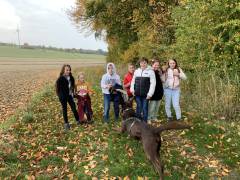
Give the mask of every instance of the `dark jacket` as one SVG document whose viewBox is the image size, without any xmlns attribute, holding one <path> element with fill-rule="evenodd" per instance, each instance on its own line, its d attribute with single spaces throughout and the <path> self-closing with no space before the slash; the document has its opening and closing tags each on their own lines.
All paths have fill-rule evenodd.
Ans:
<svg viewBox="0 0 240 180">
<path fill-rule="evenodd" d="M 150 78 L 148 77 L 136 77 L 134 86 L 135 92 L 135 94 L 136 96 L 147 97 L 148 92 L 150 87 Z"/>
<path fill-rule="evenodd" d="M 57 79 L 56 84 L 56 92 L 59 97 L 60 98 L 64 98 L 69 96 L 69 84 L 68 80 L 63 76 L 61 76 Z M 74 76 L 70 76 L 71 86 L 72 87 L 70 87 L 73 93 L 74 93 L 75 81 L 73 77 Z"/>
<path fill-rule="evenodd" d="M 155 73 L 156 81 L 156 85 L 154 93 L 152 97 L 151 96 L 151 100 L 161 100 L 163 96 L 163 87 L 162 82 L 161 80 L 159 71 L 154 71 Z"/>
</svg>

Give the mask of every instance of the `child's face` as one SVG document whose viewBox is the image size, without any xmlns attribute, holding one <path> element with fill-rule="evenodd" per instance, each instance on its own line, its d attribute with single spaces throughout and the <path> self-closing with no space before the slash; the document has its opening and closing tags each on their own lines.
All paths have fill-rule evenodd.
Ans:
<svg viewBox="0 0 240 180">
<path fill-rule="evenodd" d="M 156 70 L 154 71 L 159 70 L 160 64 L 159 66 L 159 62 L 155 62 L 152 66 L 153 70 Z"/>
<path fill-rule="evenodd" d="M 79 75 L 79 78 L 78 78 L 80 82 L 84 82 L 84 75 Z"/>
<path fill-rule="evenodd" d="M 69 76 L 71 72 L 71 70 L 67 65 L 64 70 L 64 74 L 65 76 Z"/>
<path fill-rule="evenodd" d="M 147 62 L 145 61 L 141 61 L 140 64 L 141 69 L 146 69 L 147 67 Z"/>
<path fill-rule="evenodd" d="M 132 65 L 131 64 L 128 68 L 128 70 L 132 75 L 134 73 L 135 69 L 136 68 Z"/>
<path fill-rule="evenodd" d="M 111 74 L 112 76 L 113 72 L 113 67 L 114 66 L 110 65 L 109 64 L 108 69 L 109 74 Z"/>
<path fill-rule="evenodd" d="M 175 61 L 171 60 L 169 60 L 169 66 L 172 70 L 173 69 L 177 66 L 176 65 Z"/>
</svg>

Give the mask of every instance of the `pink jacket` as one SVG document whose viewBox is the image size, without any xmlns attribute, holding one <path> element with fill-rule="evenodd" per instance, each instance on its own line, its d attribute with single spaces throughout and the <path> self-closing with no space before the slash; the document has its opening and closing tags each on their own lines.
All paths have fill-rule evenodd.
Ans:
<svg viewBox="0 0 240 180">
<path fill-rule="evenodd" d="M 180 73 L 179 76 L 175 76 L 173 75 L 173 71 L 170 67 L 169 69 L 168 67 L 167 72 L 165 72 L 161 77 L 161 79 L 164 84 L 164 88 L 175 89 L 179 89 L 180 87 L 180 81 L 182 80 L 186 80 L 187 78 L 185 74 L 184 73 L 180 67 L 179 69 Z"/>
</svg>

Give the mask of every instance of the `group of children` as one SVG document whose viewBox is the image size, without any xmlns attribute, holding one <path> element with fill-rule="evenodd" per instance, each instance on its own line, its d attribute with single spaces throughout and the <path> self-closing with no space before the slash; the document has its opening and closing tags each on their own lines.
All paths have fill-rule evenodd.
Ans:
<svg viewBox="0 0 240 180">
<path fill-rule="evenodd" d="M 115 89 L 123 89 L 127 91 L 127 94 L 130 100 L 136 99 L 136 114 L 138 118 L 146 122 L 150 122 L 157 119 L 160 105 L 160 101 L 164 94 L 165 98 L 165 109 L 167 118 L 169 121 L 173 119 L 171 111 L 171 104 L 173 104 L 177 120 L 181 120 L 181 111 L 179 103 L 180 95 L 180 81 L 186 79 L 186 76 L 182 70 L 178 65 L 176 59 L 170 59 L 166 66 L 160 67 L 160 61 L 156 58 L 152 59 L 151 66 L 148 63 L 148 59 L 143 57 L 144 58 L 139 59 L 139 68 L 135 70 L 135 66 L 132 64 L 128 64 L 128 73 L 124 76 L 123 85 L 119 75 L 117 74 L 115 65 L 112 63 L 108 63 L 106 67 L 106 73 L 102 76 L 101 85 L 104 101 L 104 111 L 103 118 L 105 123 L 109 122 L 110 103 L 113 102 L 114 106 L 114 117 L 116 122 L 119 118 L 120 93 Z M 67 103 L 69 103 L 78 125 L 84 122 L 84 113 L 87 117 L 87 122 L 92 122 L 92 118 L 93 112 L 91 106 L 91 101 L 90 96 L 93 92 L 87 82 L 85 82 L 83 73 L 79 73 L 77 82 L 75 85 L 74 79 L 71 73 L 71 67 L 68 65 L 64 65 L 62 69 L 59 77 L 56 83 L 57 94 L 62 105 L 63 115 L 65 124 L 64 125 L 65 129 L 70 129 L 67 116 Z M 74 101 L 74 97 L 78 99 L 78 112 L 76 109 Z"/>
</svg>

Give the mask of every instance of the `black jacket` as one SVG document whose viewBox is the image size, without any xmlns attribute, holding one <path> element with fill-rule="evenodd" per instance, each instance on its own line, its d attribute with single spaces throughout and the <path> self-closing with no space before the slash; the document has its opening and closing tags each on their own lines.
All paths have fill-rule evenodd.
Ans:
<svg viewBox="0 0 240 180">
<path fill-rule="evenodd" d="M 136 96 L 147 97 L 148 92 L 150 87 L 150 78 L 148 77 L 136 77 L 135 80 L 134 88 L 135 94 Z"/>
<path fill-rule="evenodd" d="M 156 81 L 156 85 L 154 93 L 152 97 L 151 96 L 151 100 L 161 100 L 163 96 L 163 87 L 162 82 L 161 80 L 159 71 L 154 71 L 155 73 Z"/>
<path fill-rule="evenodd" d="M 63 76 L 61 76 L 57 79 L 56 84 L 56 92 L 60 99 L 61 98 L 68 97 L 69 95 L 69 83 L 67 79 Z M 74 76 L 70 76 L 71 85 L 70 89 L 71 88 L 73 93 L 74 93 L 75 81 L 73 77 Z"/>
</svg>

